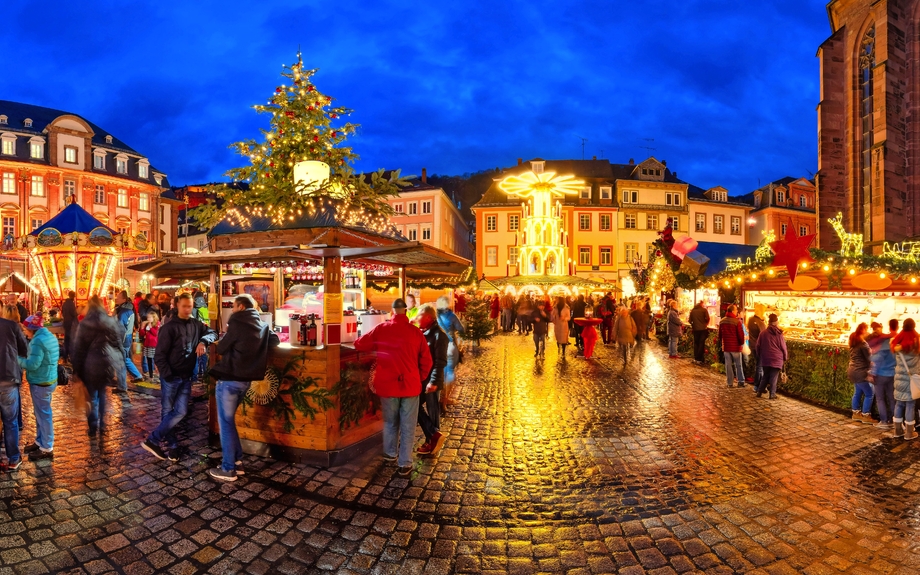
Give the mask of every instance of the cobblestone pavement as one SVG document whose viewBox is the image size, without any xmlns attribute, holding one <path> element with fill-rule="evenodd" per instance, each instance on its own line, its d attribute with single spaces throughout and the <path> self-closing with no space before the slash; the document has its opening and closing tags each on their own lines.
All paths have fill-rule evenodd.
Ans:
<svg viewBox="0 0 920 575">
<path fill-rule="evenodd" d="M 205 472 L 219 461 L 219 452 L 207 447 L 205 402 L 198 400 L 180 437 L 191 449 L 176 465 L 155 460 L 138 446 L 159 415 L 158 399 L 132 394 L 131 405 L 116 397 L 108 433 L 100 440 L 87 440 L 85 421 L 75 412 L 70 388 L 60 388 L 55 394 L 56 459 L 24 463 L 19 471 L 0 475 L 0 575 L 7 573 L 400 573 L 751 573 L 776 575 L 798 573 L 918 573 L 920 557 L 915 553 L 920 525 L 920 444 L 887 438 L 840 415 L 790 399 L 756 399 L 749 389 L 727 389 L 722 378 L 685 360 L 667 360 L 660 345 L 640 346 L 625 367 L 612 348 L 600 348 L 596 360 L 559 359 L 551 341 L 545 360 L 534 360 L 529 336 L 502 335 L 465 357 L 459 402 L 443 426 L 450 435 L 438 459 L 420 460 L 411 478 L 401 478 L 376 454 L 327 470 L 246 456 L 246 475 L 234 484 L 216 484 Z M 26 397 L 24 447 L 34 438 L 31 408 Z"/>
</svg>

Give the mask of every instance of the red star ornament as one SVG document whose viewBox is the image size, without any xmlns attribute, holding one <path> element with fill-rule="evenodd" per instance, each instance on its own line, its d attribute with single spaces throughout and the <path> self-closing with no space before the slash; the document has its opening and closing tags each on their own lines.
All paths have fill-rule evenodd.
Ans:
<svg viewBox="0 0 920 575">
<path fill-rule="evenodd" d="M 802 236 L 797 236 L 792 226 L 788 227 L 785 239 L 772 242 L 769 244 L 775 255 L 772 264 L 774 266 L 785 266 L 789 274 L 791 281 L 795 281 L 796 274 L 801 263 L 813 263 L 814 261 L 810 255 L 809 248 L 817 234 L 813 234 Z"/>
</svg>

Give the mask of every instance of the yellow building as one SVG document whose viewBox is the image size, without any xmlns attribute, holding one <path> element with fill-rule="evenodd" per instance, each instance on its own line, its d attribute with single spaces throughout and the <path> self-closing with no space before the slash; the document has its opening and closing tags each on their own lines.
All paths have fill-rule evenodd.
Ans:
<svg viewBox="0 0 920 575">
<path fill-rule="evenodd" d="M 752 237 L 749 218 L 753 207 L 739 198 L 730 198 L 726 189 L 720 186 L 706 190 L 690 185 L 688 192 L 688 200 L 690 224 L 689 235 L 694 239 L 701 242 L 715 242 L 729 244 L 758 244 L 762 237 Z"/>
</svg>

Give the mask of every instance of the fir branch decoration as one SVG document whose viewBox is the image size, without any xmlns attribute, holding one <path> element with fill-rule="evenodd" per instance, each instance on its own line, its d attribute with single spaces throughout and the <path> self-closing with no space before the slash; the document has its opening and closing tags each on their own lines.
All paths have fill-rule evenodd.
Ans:
<svg viewBox="0 0 920 575">
<path fill-rule="evenodd" d="M 276 225 L 320 212 L 331 212 L 342 225 L 368 228 L 379 232 L 392 228 L 389 219 L 394 213 L 386 200 L 410 184 L 397 170 L 387 173 L 382 170 L 366 175 L 354 173 L 353 164 L 359 157 L 343 142 L 360 127 L 342 119 L 352 114 L 351 109 L 333 105 L 333 98 L 320 92 L 311 80 L 318 70 L 304 68 L 302 58 L 298 52 L 296 63 L 283 68 L 282 75 L 285 81 L 277 87 L 266 104 L 253 106 L 258 113 L 270 114 L 270 130 L 262 130 L 263 142 L 252 139 L 235 143 L 230 146 L 249 163 L 225 173 L 233 183 L 245 182 L 248 186 L 221 184 L 209 186 L 209 191 L 216 199 L 189 211 L 201 227 L 210 229 L 225 219 L 240 226 L 250 227 L 252 218 L 266 218 Z M 295 163 L 309 160 L 324 162 L 330 169 L 329 180 L 294 183 L 293 172 Z"/>
</svg>

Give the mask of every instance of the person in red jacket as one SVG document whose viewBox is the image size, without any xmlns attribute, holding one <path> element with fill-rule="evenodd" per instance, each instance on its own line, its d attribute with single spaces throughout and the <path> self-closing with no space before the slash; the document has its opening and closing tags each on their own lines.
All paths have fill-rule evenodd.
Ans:
<svg viewBox="0 0 920 575">
<path fill-rule="evenodd" d="M 719 335 L 724 356 L 728 387 L 733 388 L 733 378 L 737 380 L 739 388 L 744 387 L 745 383 L 742 364 L 742 351 L 745 339 L 744 331 L 741 320 L 737 319 L 737 309 L 735 305 L 730 305 L 726 314 L 719 324 Z"/>
<path fill-rule="evenodd" d="M 392 305 L 394 315 L 392 319 L 379 325 L 355 341 L 354 346 L 358 352 L 373 352 L 376 357 L 376 365 L 373 371 L 372 390 L 380 397 L 383 419 L 383 440 L 384 460 L 397 462 L 399 475 L 408 476 L 412 473 L 414 439 L 419 407 L 419 398 L 422 392 L 422 379 L 427 377 L 432 368 L 433 363 L 427 342 L 420 329 L 410 323 L 406 314 L 407 306 L 402 298 L 395 300 Z"/>
</svg>

